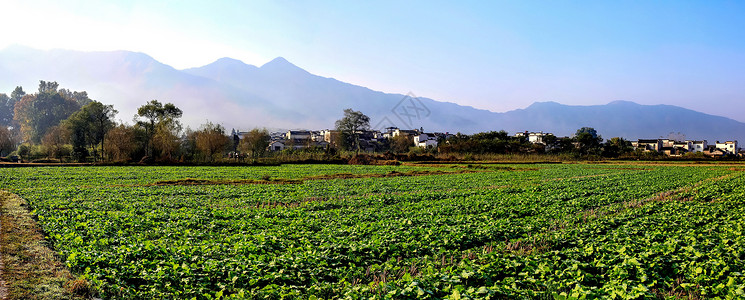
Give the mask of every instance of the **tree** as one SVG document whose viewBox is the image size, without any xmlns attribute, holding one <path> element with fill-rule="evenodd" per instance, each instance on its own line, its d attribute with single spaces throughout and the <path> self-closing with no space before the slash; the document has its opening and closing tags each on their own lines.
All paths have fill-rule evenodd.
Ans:
<svg viewBox="0 0 745 300">
<path fill-rule="evenodd" d="M 413 138 L 407 135 L 399 135 L 393 138 L 392 138 L 390 147 L 393 152 L 397 153 L 401 153 L 408 152 L 410 147 L 414 146 L 413 142 Z"/>
<path fill-rule="evenodd" d="M 112 105 L 105 105 L 97 101 L 92 101 L 70 116 L 65 123 L 71 135 L 73 143 L 74 154 L 80 158 L 84 158 L 90 152 L 82 149 L 89 148 L 95 154 L 99 152 L 96 149 L 96 145 L 101 145 L 101 159 L 103 159 L 105 141 L 104 143 L 106 133 L 115 125 L 112 120 L 117 112 Z"/>
<path fill-rule="evenodd" d="M 195 132 L 196 147 L 200 151 L 207 157 L 209 161 L 213 160 L 215 155 L 226 149 L 231 144 L 231 140 L 225 133 L 225 129 L 221 125 L 208 122 L 202 125 L 201 129 Z"/>
<path fill-rule="evenodd" d="M 247 133 L 245 137 L 241 140 L 239 145 L 241 150 L 246 153 L 250 153 L 252 157 L 256 158 L 263 156 L 266 150 L 270 143 L 271 138 L 268 131 L 265 129 L 261 129 L 255 128 Z"/>
<path fill-rule="evenodd" d="M 15 149 L 15 145 L 16 143 L 12 132 L 5 126 L 0 126 L 0 156 L 6 156 Z"/>
<path fill-rule="evenodd" d="M 153 150 L 159 154 L 160 159 L 168 161 L 172 160 L 174 156 L 180 150 L 180 140 L 178 135 L 179 129 L 174 129 L 173 124 L 169 122 L 162 122 L 157 125 L 152 139 Z"/>
<path fill-rule="evenodd" d="M 0 126 L 4 126 L 6 127 L 13 126 L 14 118 L 14 112 L 15 104 L 19 102 L 25 94 L 25 93 L 20 86 L 17 86 L 9 98 L 6 94 L 0 94 Z"/>
<path fill-rule="evenodd" d="M 43 93 L 47 93 L 56 94 L 58 89 L 59 85 L 56 81 L 52 82 L 48 82 L 43 80 L 40 80 L 39 88 L 38 91 L 40 94 Z"/>
<path fill-rule="evenodd" d="M 622 138 L 618 137 L 614 137 L 609 140 L 604 144 L 603 151 L 603 156 L 610 157 L 617 157 L 623 154 L 628 153 L 633 151 L 633 149 L 630 142 Z"/>
<path fill-rule="evenodd" d="M 79 92 L 77 91 L 71 91 L 67 89 L 60 89 L 59 92 L 62 96 L 68 99 L 70 99 L 76 102 L 81 107 L 86 105 L 94 101 L 88 97 L 88 95 L 86 91 Z"/>
<path fill-rule="evenodd" d="M 344 117 L 336 121 L 335 125 L 337 129 L 342 137 L 343 146 L 349 149 L 354 149 L 359 152 L 360 146 L 359 135 L 361 131 L 369 129 L 370 118 L 359 111 L 355 111 L 350 108 L 344 110 Z"/>
<path fill-rule="evenodd" d="M 136 139 L 135 129 L 131 127 L 122 124 L 109 130 L 105 137 L 106 143 L 108 146 L 106 149 L 106 154 L 111 160 L 118 161 L 127 161 L 131 159 L 133 154 L 138 146 Z"/>
<path fill-rule="evenodd" d="M 585 154 L 595 153 L 599 151 L 602 138 L 597 132 L 594 128 L 588 127 L 583 127 L 578 129 L 575 135 L 574 139 L 577 144 L 578 149 L 580 153 Z"/>
<path fill-rule="evenodd" d="M 96 143 L 100 143 L 101 147 L 101 156 L 102 160 L 105 152 L 104 144 L 106 133 L 116 125 L 113 120 L 118 111 L 113 108 L 113 105 L 105 105 L 97 101 L 93 101 L 83 107 L 82 110 L 86 112 L 89 116 L 91 121 L 90 129 L 92 134 L 92 137 Z"/>
<path fill-rule="evenodd" d="M 146 151 L 146 155 L 153 155 L 153 141 L 157 131 L 160 146 L 164 146 L 160 149 L 166 152 L 170 152 L 172 137 L 177 136 L 181 128 L 178 119 L 182 116 L 183 112 L 172 103 L 167 103 L 164 105 L 157 100 L 151 100 L 150 102 L 138 108 L 137 115 L 145 120 L 138 120 L 137 125 L 145 129 L 147 139 L 145 145 Z"/>
<path fill-rule="evenodd" d="M 51 127 L 44 136 L 41 141 L 47 154 L 48 158 L 59 158 L 65 155 L 66 150 L 65 146 L 69 144 L 70 138 L 70 134 L 68 128 L 65 126 L 58 126 Z"/>
<path fill-rule="evenodd" d="M 14 103 L 20 101 L 26 94 L 23 90 L 21 86 L 17 86 L 11 94 L 11 98 Z"/>
<path fill-rule="evenodd" d="M 7 127 L 11 126 L 13 119 L 13 110 L 15 103 L 12 103 L 12 98 L 6 95 L 7 94 L 0 93 L 0 126 Z"/>
<path fill-rule="evenodd" d="M 66 98 L 57 91 L 58 84 L 55 82 L 50 82 L 40 81 L 39 90 L 37 94 L 23 96 L 19 102 L 15 103 L 14 110 L 14 120 L 20 127 L 22 133 L 25 140 L 38 144 L 48 129 L 59 124 L 63 120 L 67 119 L 70 115 L 77 111 L 80 107 L 74 100 Z"/>
</svg>

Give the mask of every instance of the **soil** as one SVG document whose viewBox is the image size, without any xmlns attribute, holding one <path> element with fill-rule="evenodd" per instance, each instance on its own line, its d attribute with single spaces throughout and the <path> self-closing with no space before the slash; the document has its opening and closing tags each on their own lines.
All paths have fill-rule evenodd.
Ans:
<svg viewBox="0 0 745 300">
<path fill-rule="evenodd" d="M 3 274 L 4 266 L 2 260 L 2 248 L 1 250 L 2 245 L 0 245 L 0 300 L 3 299 L 7 298 L 7 291 L 6 282 L 1 278 L 3 278 Z M 2 232 L 2 224 L 0 224 L 0 232 Z"/>
</svg>

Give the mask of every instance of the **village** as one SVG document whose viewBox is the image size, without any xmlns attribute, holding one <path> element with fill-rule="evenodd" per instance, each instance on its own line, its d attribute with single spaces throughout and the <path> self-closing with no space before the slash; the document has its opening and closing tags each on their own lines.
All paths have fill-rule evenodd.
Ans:
<svg viewBox="0 0 745 300">
<path fill-rule="evenodd" d="M 657 139 L 638 139 L 627 143 L 634 151 L 655 153 L 672 157 L 680 157 L 689 153 L 693 154 L 697 153 L 709 157 L 719 157 L 732 156 L 745 157 L 745 150 L 740 148 L 737 140 L 710 143 L 706 140 L 678 140 L 670 138 L 659 138 Z M 416 147 L 424 149 L 437 149 L 439 143 L 449 143 L 449 138 L 455 135 L 447 132 L 425 132 L 423 128 L 406 130 L 395 127 L 388 127 L 382 130 L 362 130 L 358 132 L 361 152 L 374 152 L 379 151 L 381 142 L 389 142 L 396 138 L 407 138 L 410 147 Z M 289 130 L 285 132 L 271 132 L 270 141 L 267 151 L 280 151 L 288 149 L 327 148 L 336 146 L 339 136 L 339 130 L 324 129 L 319 131 L 307 130 Z M 525 131 L 514 133 L 513 138 L 524 139 L 531 144 L 544 146 L 545 151 L 557 148 L 557 142 L 570 137 L 556 137 L 551 133 Z M 235 138 L 242 139 L 247 132 L 237 132 Z"/>
</svg>

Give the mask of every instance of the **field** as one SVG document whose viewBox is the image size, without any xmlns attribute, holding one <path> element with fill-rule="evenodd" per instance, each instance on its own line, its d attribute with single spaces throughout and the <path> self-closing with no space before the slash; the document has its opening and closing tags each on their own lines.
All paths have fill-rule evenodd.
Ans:
<svg viewBox="0 0 745 300">
<path fill-rule="evenodd" d="M 745 298 L 745 167 L 713 165 L 593 164 L 531 164 L 515 165 L 478 164 L 469 165 L 366 166 L 326 165 L 291 165 L 275 167 L 66 167 L 0 169 L 0 186 L 26 200 L 56 251 L 72 272 L 96 286 L 103 299 L 263 298 L 276 299 L 383 298 L 398 299 L 483 299 L 680 298 Z"/>
</svg>

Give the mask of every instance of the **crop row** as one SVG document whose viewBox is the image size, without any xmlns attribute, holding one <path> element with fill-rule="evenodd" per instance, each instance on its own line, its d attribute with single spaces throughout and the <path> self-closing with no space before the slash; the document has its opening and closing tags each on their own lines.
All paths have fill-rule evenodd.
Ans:
<svg viewBox="0 0 745 300">
<path fill-rule="evenodd" d="M 421 167 L 344 167 L 318 165 L 245 168 L 172 168 L 162 167 L 50 168 L 2 170 L 2 185 L 28 200 L 57 250 L 73 270 L 99 284 L 104 298 L 318 297 L 323 298 L 485 298 L 554 296 L 638 298 L 680 293 L 710 297 L 737 296 L 743 286 L 739 264 L 742 226 L 743 176 L 737 171 L 722 167 L 658 167 L 629 168 L 598 165 L 488 166 L 471 173 L 401 177 L 307 180 L 301 184 L 271 185 L 133 186 L 167 179 L 200 178 L 204 179 L 283 178 L 300 178 L 319 174 L 400 172 Z M 457 170 L 463 166 L 444 166 L 430 169 Z"/>
</svg>

